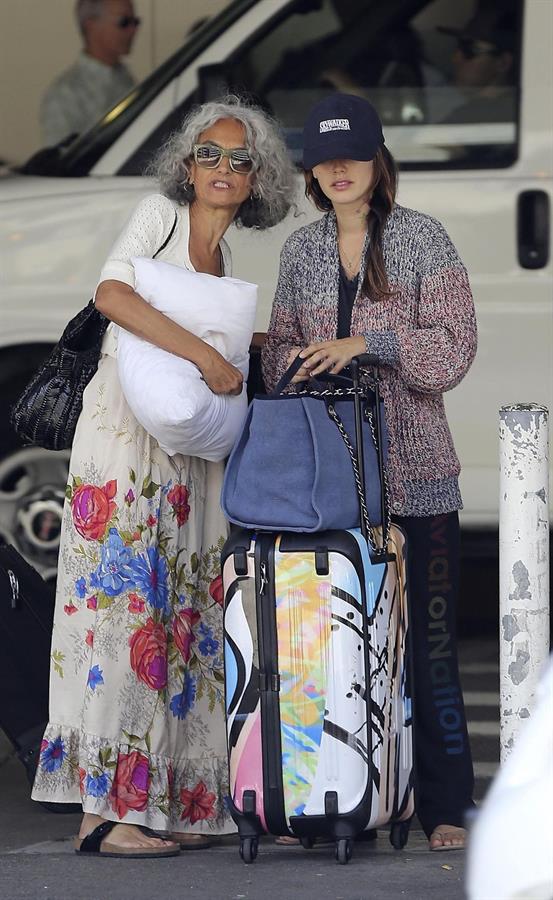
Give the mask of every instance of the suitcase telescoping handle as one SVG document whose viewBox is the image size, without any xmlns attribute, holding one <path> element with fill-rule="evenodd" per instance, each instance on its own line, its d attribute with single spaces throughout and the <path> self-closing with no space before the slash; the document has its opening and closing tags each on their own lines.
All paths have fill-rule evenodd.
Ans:
<svg viewBox="0 0 553 900">
<path fill-rule="evenodd" d="M 361 485 L 365 493 L 365 480 L 360 380 L 360 369 L 369 368 L 373 370 L 375 405 L 374 427 L 380 487 L 381 485 L 380 497 L 383 543 L 379 553 L 385 554 L 387 550 L 386 545 L 387 524 L 389 512 L 387 505 L 386 487 L 383 456 L 381 410 L 379 384 L 378 358 L 375 354 L 359 354 L 351 359 L 350 369 L 354 388 L 354 412 L 355 422 L 357 463 Z M 360 507 L 360 527 L 364 538 L 368 541 L 369 537 L 363 511 Z"/>
<path fill-rule="evenodd" d="M 375 371 L 375 380 L 377 380 L 377 374 L 378 358 L 372 354 L 363 354 L 353 357 L 351 365 L 352 377 L 348 377 L 343 375 L 331 375 L 325 372 L 319 376 L 317 380 L 328 381 L 338 386 L 351 386 L 353 380 L 355 386 L 359 385 L 359 368 L 372 367 Z M 279 397 L 286 389 L 303 364 L 304 360 L 298 355 L 288 367 L 269 395 L 271 397 Z"/>
</svg>

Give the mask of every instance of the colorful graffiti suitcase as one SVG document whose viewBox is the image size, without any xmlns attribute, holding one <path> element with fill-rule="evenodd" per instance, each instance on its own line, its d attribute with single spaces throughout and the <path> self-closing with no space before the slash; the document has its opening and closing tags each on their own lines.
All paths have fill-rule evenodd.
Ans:
<svg viewBox="0 0 553 900">
<path fill-rule="evenodd" d="M 230 774 L 231 811 L 240 831 L 242 856 L 247 861 L 256 854 L 259 833 L 294 834 L 307 846 L 320 835 L 335 837 L 338 860 L 345 863 L 351 855 L 352 839 L 362 830 L 392 823 L 391 840 L 395 847 L 405 845 L 413 806 L 412 720 L 406 659 L 407 619 L 405 571 L 405 540 L 402 532 L 392 525 L 387 560 L 372 564 L 360 531 L 321 533 L 317 535 L 235 533 L 227 544 L 224 557 L 226 702 Z"/>
<path fill-rule="evenodd" d="M 230 808 L 240 834 L 240 854 L 246 863 L 256 858 L 259 834 L 296 835 L 307 848 L 319 836 L 328 836 L 336 840 L 336 858 L 341 864 L 350 860 L 354 837 L 364 830 L 391 823 L 390 839 L 395 847 L 405 846 L 413 805 L 412 712 L 406 651 L 408 633 L 405 535 L 399 528 L 391 526 L 385 552 L 370 557 L 366 529 L 308 534 L 234 531 L 223 549 L 225 684 L 230 781 Z"/>
</svg>

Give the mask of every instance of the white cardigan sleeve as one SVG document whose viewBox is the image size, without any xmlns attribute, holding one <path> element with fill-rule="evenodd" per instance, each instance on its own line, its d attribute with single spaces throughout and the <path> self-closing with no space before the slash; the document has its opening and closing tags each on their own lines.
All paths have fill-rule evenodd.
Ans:
<svg viewBox="0 0 553 900">
<path fill-rule="evenodd" d="M 135 209 L 125 227 L 115 242 L 101 271 L 99 283 L 111 279 L 117 280 L 129 285 L 134 289 L 135 285 L 134 269 L 130 261 L 133 256 L 147 257 L 151 258 L 160 247 L 169 234 L 174 222 L 175 208 L 168 198 L 160 194 L 152 194 L 143 199 Z"/>
</svg>

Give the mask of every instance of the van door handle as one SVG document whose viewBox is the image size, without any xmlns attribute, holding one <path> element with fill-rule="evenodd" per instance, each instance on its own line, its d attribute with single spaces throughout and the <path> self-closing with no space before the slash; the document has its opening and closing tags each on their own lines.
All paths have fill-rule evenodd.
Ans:
<svg viewBox="0 0 553 900">
<path fill-rule="evenodd" d="M 548 193 L 542 190 L 528 190 L 520 193 L 518 197 L 517 210 L 517 234 L 518 260 L 521 267 L 528 269 L 538 269 L 546 266 L 549 258 L 550 224 L 550 203 Z"/>
</svg>

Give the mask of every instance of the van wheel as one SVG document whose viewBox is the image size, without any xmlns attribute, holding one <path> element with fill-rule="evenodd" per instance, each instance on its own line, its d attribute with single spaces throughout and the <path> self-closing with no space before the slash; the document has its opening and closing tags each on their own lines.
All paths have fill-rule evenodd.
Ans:
<svg viewBox="0 0 553 900">
<path fill-rule="evenodd" d="M 56 576 L 62 516 L 70 452 L 66 451 L 53 452 L 37 447 L 22 447 L 21 443 L 9 425 L 10 410 L 32 374 L 27 373 L 2 385 L 0 408 L 0 500 L 0 542 L 12 544 L 42 576 L 47 581 L 54 583 Z"/>
</svg>

